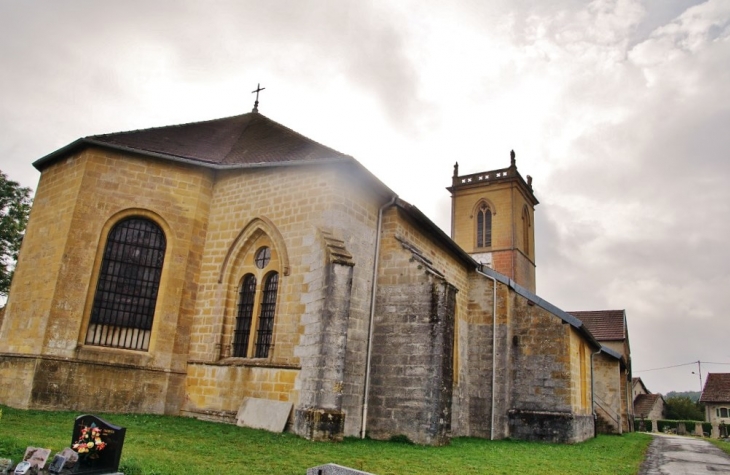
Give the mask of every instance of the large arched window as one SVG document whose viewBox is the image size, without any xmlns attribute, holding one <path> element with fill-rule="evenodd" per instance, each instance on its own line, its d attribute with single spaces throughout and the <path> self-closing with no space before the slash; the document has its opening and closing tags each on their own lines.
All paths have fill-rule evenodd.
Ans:
<svg viewBox="0 0 730 475">
<path fill-rule="evenodd" d="M 476 247 L 491 247 L 492 243 L 492 213 L 489 207 L 486 203 L 482 202 L 477 210 L 476 229 Z"/>
<path fill-rule="evenodd" d="M 149 347 L 150 338 L 166 247 L 166 238 L 161 228 L 150 220 L 138 217 L 133 217 L 117 223 L 109 232 L 97 283 L 85 344 L 146 351 Z"/>
</svg>

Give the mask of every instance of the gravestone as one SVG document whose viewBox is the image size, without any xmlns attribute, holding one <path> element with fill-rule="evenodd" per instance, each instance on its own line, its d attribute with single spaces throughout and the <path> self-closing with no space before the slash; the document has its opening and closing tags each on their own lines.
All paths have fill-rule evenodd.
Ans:
<svg viewBox="0 0 730 475">
<path fill-rule="evenodd" d="M 78 455 L 78 460 L 71 473 L 88 475 L 117 473 L 119 465 L 126 432 L 126 428 L 113 425 L 93 415 L 83 415 L 76 418 L 73 431 L 71 447 Z"/>
<path fill-rule="evenodd" d="M 48 469 L 49 473 L 54 474 L 60 474 L 63 469 L 66 462 L 66 458 L 62 455 L 56 454 L 53 459 Z"/>
<path fill-rule="evenodd" d="M 44 468 L 47 461 L 50 455 L 51 449 L 46 449 L 34 447 L 27 447 L 26 451 L 24 455 L 23 460 L 29 462 L 33 466 L 40 470 Z"/>
<path fill-rule="evenodd" d="M 66 447 L 58 454 L 62 456 L 66 459 L 64 467 L 71 470 L 78 460 L 78 455 L 75 451 L 68 447 Z"/>
</svg>

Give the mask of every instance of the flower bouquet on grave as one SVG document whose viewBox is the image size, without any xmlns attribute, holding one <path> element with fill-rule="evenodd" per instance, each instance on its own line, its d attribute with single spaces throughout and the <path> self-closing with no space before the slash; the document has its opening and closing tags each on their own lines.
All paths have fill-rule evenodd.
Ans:
<svg viewBox="0 0 730 475">
<path fill-rule="evenodd" d="M 102 440 L 102 436 L 101 429 L 98 428 L 94 422 L 89 426 L 83 426 L 81 429 L 79 439 L 70 447 L 79 454 L 79 460 L 95 460 L 99 458 L 99 453 L 106 448 L 107 443 Z"/>
</svg>

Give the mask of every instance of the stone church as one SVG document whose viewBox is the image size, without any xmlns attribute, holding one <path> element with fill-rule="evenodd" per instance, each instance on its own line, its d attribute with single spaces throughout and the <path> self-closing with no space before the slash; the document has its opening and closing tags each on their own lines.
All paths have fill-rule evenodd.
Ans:
<svg viewBox="0 0 730 475">
<path fill-rule="evenodd" d="M 0 403 L 22 408 L 174 414 L 232 423 L 244 400 L 290 403 L 287 430 L 314 440 L 367 435 L 378 440 L 402 435 L 420 444 L 442 444 L 457 436 L 579 442 L 595 435 L 592 358 L 599 352 L 617 360 L 622 356 L 601 344 L 580 320 L 536 296 L 534 229 L 535 196 L 530 177 L 522 178 L 513 155 L 507 167 L 461 176 L 456 165 L 448 190 L 452 197 L 451 237 L 352 158 L 307 138 L 255 111 L 217 120 L 82 138 L 34 162 L 41 175 L 0 331 Z"/>
</svg>

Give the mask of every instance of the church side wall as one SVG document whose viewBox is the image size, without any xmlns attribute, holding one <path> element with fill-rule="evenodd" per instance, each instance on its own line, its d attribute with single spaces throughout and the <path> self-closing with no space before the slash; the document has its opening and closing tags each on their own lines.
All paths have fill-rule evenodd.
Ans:
<svg viewBox="0 0 730 475">
<path fill-rule="evenodd" d="M 52 229 L 50 236 L 60 235 L 68 238 L 33 272 L 41 272 L 46 268 L 60 267 L 56 287 L 51 293 L 37 287 L 22 298 L 32 302 L 44 302 L 48 313 L 17 315 L 30 321 L 48 318 L 48 327 L 35 337 L 43 342 L 35 347 L 38 354 L 30 404 L 34 407 L 137 412 L 178 413 L 183 388 L 191 314 L 189 300 L 196 298 L 191 283 L 197 279 L 210 193 L 210 172 L 168 162 L 133 157 L 106 150 L 88 148 L 77 157 L 59 163 L 84 162 L 79 185 L 67 199 L 77 205 L 60 216 L 55 202 L 64 200 L 53 196 L 35 203 L 43 214 L 52 211 L 56 221 L 69 222 L 68 231 Z M 157 222 L 166 236 L 167 246 L 148 352 L 125 350 L 83 344 L 107 233 L 115 223 L 127 216 L 142 216 Z M 76 403 L 78 394 L 88 394 L 83 402 Z M 39 186 L 39 196 L 52 191 Z M 33 240 L 34 227 L 29 227 L 28 237 Z M 33 273 L 31 280 L 39 278 Z"/>
<path fill-rule="evenodd" d="M 253 382 L 244 374 L 239 378 L 236 366 L 269 368 L 274 376 L 278 372 L 297 375 L 285 398 L 277 393 L 258 393 L 261 398 L 291 401 L 298 408 L 316 408 L 341 411 L 345 414 L 344 431 L 346 435 L 356 435 L 359 429 L 364 373 L 364 356 L 377 212 L 380 202 L 365 183 L 360 183 L 348 164 L 323 166 L 278 167 L 219 172 L 213 194 L 210 223 L 204 255 L 190 349 L 186 412 L 191 414 L 238 409 Z M 274 345 L 267 359 L 233 358 L 231 353 L 240 279 L 246 269 L 229 264 L 236 259 L 235 241 L 253 220 L 264 220 L 263 232 L 280 236 L 280 241 L 269 235 L 278 254 L 287 256 L 286 269 L 281 266 L 274 332 Z M 342 242 L 355 264 L 349 268 L 330 262 L 324 239 L 325 233 Z M 337 336 L 327 322 L 337 322 Z"/>
<path fill-rule="evenodd" d="M 451 431 L 453 389 L 458 365 L 455 332 L 458 325 L 457 320 L 465 315 L 467 303 L 467 268 L 441 247 L 437 241 L 412 224 L 400 209 L 393 207 L 384 211 L 378 278 L 369 398 L 367 433 L 373 438 L 386 438 L 402 434 L 419 443 L 441 444 L 447 441 Z"/>
<path fill-rule="evenodd" d="M 473 271 L 469 276 L 468 298 L 467 311 L 463 320 L 459 321 L 459 330 L 456 337 L 457 358 L 460 362 L 454 396 L 452 430 L 453 436 L 466 436 L 487 438 L 491 437 L 492 403 L 492 380 L 493 312 L 494 282 Z M 502 292 L 497 298 L 499 307 L 503 310 L 506 292 Z M 501 379 L 502 384 L 506 384 L 505 379 Z M 500 328 L 505 329 L 503 324 Z"/>
<path fill-rule="evenodd" d="M 593 436 L 593 419 L 591 411 L 590 376 L 590 347 L 574 328 L 565 324 L 557 317 L 517 294 L 513 294 L 513 309 L 511 346 L 512 360 L 511 365 L 513 382 L 509 412 L 509 429 L 512 438 L 558 442 L 578 442 Z"/>
</svg>

